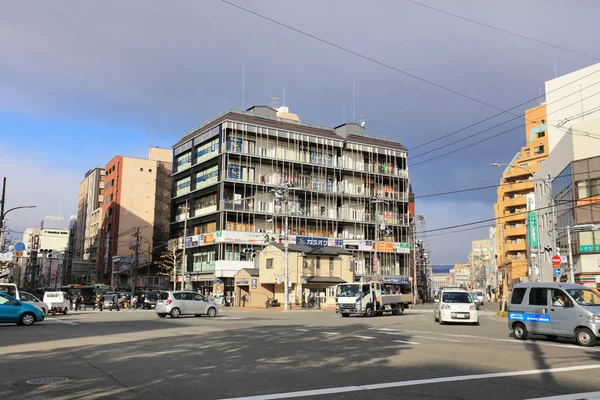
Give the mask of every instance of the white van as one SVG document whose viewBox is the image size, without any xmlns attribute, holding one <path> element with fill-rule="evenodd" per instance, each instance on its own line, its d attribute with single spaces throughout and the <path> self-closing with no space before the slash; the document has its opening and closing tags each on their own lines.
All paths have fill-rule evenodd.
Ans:
<svg viewBox="0 0 600 400">
<path fill-rule="evenodd" d="M 50 313 L 54 314 L 62 312 L 65 316 L 70 308 L 70 302 L 69 295 L 65 292 L 56 291 L 52 292 L 48 291 L 44 293 L 43 302 L 46 304 Z"/>
<path fill-rule="evenodd" d="M 20 294 L 16 284 L 10 283 L 0 283 L 0 293 L 4 293 L 17 299 L 18 300 L 20 300 Z"/>
</svg>

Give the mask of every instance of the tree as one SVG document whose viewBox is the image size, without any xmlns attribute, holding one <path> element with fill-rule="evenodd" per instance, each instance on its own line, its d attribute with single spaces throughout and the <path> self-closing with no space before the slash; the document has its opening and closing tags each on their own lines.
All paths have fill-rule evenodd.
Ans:
<svg viewBox="0 0 600 400">
<path fill-rule="evenodd" d="M 158 275 L 170 276 L 173 277 L 173 283 L 175 288 L 177 270 L 180 268 L 182 260 L 182 255 L 179 251 L 179 249 L 176 242 L 172 242 L 169 247 L 171 247 L 164 250 L 161 255 L 159 260 L 154 264 L 158 265 L 159 269 Z"/>
</svg>

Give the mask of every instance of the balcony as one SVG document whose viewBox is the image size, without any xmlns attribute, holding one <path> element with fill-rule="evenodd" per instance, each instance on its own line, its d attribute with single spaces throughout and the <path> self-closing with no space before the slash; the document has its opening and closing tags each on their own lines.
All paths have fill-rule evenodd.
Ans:
<svg viewBox="0 0 600 400">
<path fill-rule="evenodd" d="M 533 180 L 529 180 L 525 181 L 511 184 L 505 184 L 501 187 L 505 193 L 516 192 L 533 192 L 534 188 L 534 184 Z"/>
<path fill-rule="evenodd" d="M 526 214 L 523 212 L 517 212 L 513 214 L 509 213 L 510 212 L 505 212 L 502 221 L 506 222 L 523 221 L 526 219 Z"/>
<path fill-rule="evenodd" d="M 522 241 L 515 243 L 506 242 L 504 246 L 504 250 L 507 252 L 525 252 L 526 250 L 526 243 L 523 239 Z"/>
<path fill-rule="evenodd" d="M 525 207 L 526 205 L 526 197 L 524 196 L 517 196 L 513 198 L 511 198 L 505 197 L 502 204 L 504 208 L 513 207 Z"/>
<path fill-rule="evenodd" d="M 507 237 L 522 236 L 526 236 L 526 229 L 524 225 L 523 226 L 512 228 L 505 228 L 504 231 L 504 236 Z"/>
</svg>

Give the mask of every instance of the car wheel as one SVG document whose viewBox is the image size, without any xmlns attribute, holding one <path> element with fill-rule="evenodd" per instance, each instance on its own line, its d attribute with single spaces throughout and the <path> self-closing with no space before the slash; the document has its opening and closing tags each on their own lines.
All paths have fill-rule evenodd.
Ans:
<svg viewBox="0 0 600 400">
<path fill-rule="evenodd" d="M 20 318 L 18 324 L 20 325 L 29 326 L 33 325 L 36 319 L 34 314 L 29 312 L 23 313 Z"/>
<path fill-rule="evenodd" d="M 434 322 L 438 322 L 438 318 L 435 313 L 435 311 L 433 314 L 434 318 Z"/>
<path fill-rule="evenodd" d="M 66 307 L 63 311 L 63 315 L 67 315 L 67 313 L 68 311 Z"/>
<path fill-rule="evenodd" d="M 445 323 L 442 319 L 441 314 L 439 317 L 439 323 L 440 325 L 444 325 Z"/>
<path fill-rule="evenodd" d="M 513 333 L 515 338 L 519 340 L 526 340 L 528 336 L 528 332 L 524 324 L 520 323 L 515 323 L 513 326 Z"/>
<path fill-rule="evenodd" d="M 165 313 L 157 313 L 158 317 L 163 318 L 165 318 L 167 314 Z"/>
<path fill-rule="evenodd" d="M 378 311 L 376 312 L 375 313 L 376 316 L 381 316 L 383 315 L 383 311 Z"/>
<path fill-rule="evenodd" d="M 399 309 L 397 309 L 397 315 L 402 315 L 404 311 L 404 306 L 402 305 L 401 304 Z"/>
<path fill-rule="evenodd" d="M 579 346 L 590 347 L 594 347 L 596 343 L 596 337 L 592 331 L 587 328 L 583 327 L 576 330 L 575 335 L 575 340 Z"/>
<path fill-rule="evenodd" d="M 179 308 L 173 308 L 170 313 L 171 318 L 179 318 L 179 317 L 181 314 L 181 312 Z"/>
<path fill-rule="evenodd" d="M 212 308 L 209 308 L 207 313 L 208 317 L 215 317 L 217 313 L 216 309 L 214 307 L 210 307 Z"/>
<path fill-rule="evenodd" d="M 365 311 L 365 316 L 368 317 L 372 317 L 374 315 L 374 311 L 372 307 L 373 306 L 368 306 Z"/>
<path fill-rule="evenodd" d="M 350 314 L 348 313 L 342 313 L 341 316 L 344 317 L 349 317 Z"/>
</svg>

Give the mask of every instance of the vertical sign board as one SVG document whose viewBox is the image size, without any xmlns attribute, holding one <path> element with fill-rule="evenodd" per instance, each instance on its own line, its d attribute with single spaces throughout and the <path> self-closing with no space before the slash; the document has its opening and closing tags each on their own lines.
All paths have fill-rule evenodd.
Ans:
<svg viewBox="0 0 600 400">
<path fill-rule="evenodd" d="M 529 232 L 528 239 L 530 248 L 537 248 L 539 243 L 538 239 L 538 235 L 537 216 L 535 209 L 535 196 L 533 193 L 529 193 L 526 195 L 527 209 L 527 218 L 528 234 Z"/>
</svg>

